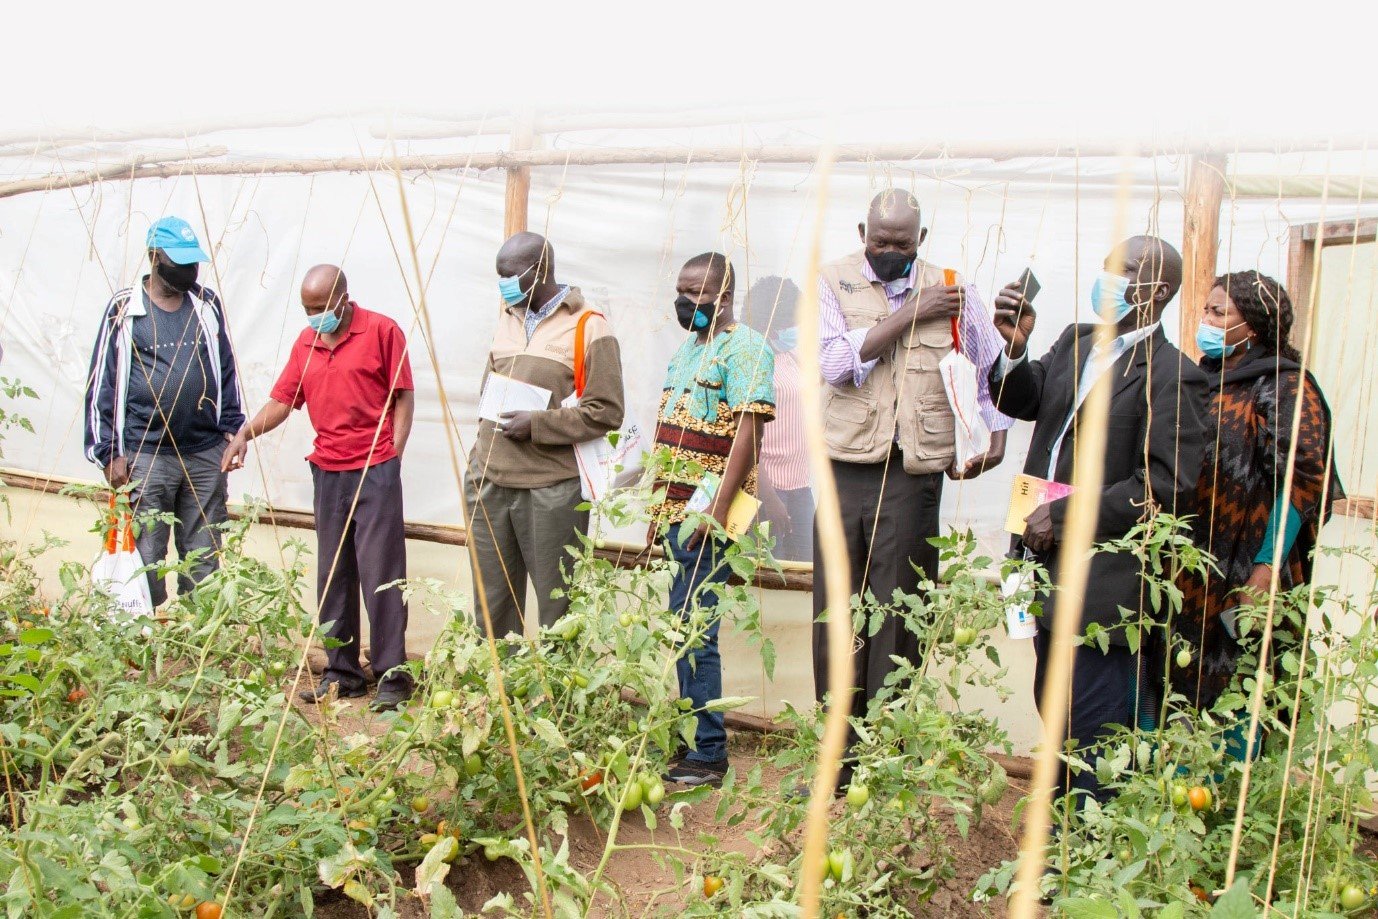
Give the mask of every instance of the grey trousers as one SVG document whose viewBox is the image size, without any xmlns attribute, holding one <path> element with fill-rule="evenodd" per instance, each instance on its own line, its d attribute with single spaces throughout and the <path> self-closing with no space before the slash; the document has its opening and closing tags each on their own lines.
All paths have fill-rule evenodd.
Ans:
<svg viewBox="0 0 1378 919">
<path fill-rule="evenodd" d="M 562 567 L 568 567 L 571 558 L 568 547 L 576 541 L 576 533 L 586 532 L 590 513 L 574 509 L 583 502 L 577 477 L 542 488 L 530 489 L 506 488 L 485 480 L 480 488 L 472 472 L 465 480 L 465 493 L 470 515 L 469 543 L 473 562 L 481 575 L 496 637 L 523 634 L 528 576 L 537 593 L 539 621 L 543 627 L 555 623 L 569 608 L 568 598 L 552 599 L 552 592 L 564 586 Z M 475 617 L 483 628 L 482 609 L 475 607 Z"/>
<path fill-rule="evenodd" d="M 145 565 L 160 563 L 166 559 L 170 533 L 174 538 L 178 556 L 184 559 L 196 549 L 208 550 L 195 561 L 188 573 L 178 574 L 178 593 L 187 594 L 217 567 L 221 533 L 215 528 L 227 520 L 226 499 L 228 477 L 219 470 L 224 448 L 223 444 L 195 454 L 172 454 L 140 453 L 130 459 L 130 477 L 134 485 L 131 501 L 136 516 L 149 513 L 174 513 L 177 523 L 146 522 L 135 543 Z M 148 575 L 152 603 L 156 606 L 167 600 L 166 582 L 151 570 Z"/>
<path fill-rule="evenodd" d="M 323 635 L 343 643 L 327 650 L 327 667 L 322 679 L 337 680 L 345 687 L 356 688 L 366 685 L 367 677 L 360 665 L 360 593 L 367 612 L 370 631 L 370 666 L 379 681 L 410 683 L 410 676 L 403 674 L 383 680 L 388 671 L 406 662 L 405 636 L 409 615 L 399 587 L 378 591 L 381 585 L 406 578 L 406 552 L 400 460 L 395 458 L 365 469 L 329 472 L 311 464 L 318 543 L 318 610 Z"/>
</svg>

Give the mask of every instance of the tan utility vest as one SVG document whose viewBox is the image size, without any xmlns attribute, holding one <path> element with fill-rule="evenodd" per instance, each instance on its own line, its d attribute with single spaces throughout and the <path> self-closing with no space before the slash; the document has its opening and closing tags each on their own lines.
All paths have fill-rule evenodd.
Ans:
<svg viewBox="0 0 1378 919">
<path fill-rule="evenodd" d="M 862 385 L 825 386 L 823 403 L 824 431 L 831 458 L 842 462 L 877 463 L 885 460 L 898 436 L 905 471 L 914 475 L 947 470 L 955 456 L 955 421 L 939 373 L 939 363 L 953 348 L 950 319 L 942 318 L 919 322 L 904 332 L 888 353 L 882 355 Z M 859 252 L 821 267 L 821 276 L 837 297 L 848 330 L 871 329 L 891 314 L 882 283 L 869 281 L 862 273 L 865 252 Z M 919 259 L 917 284 L 904 304 L 909 305 L 922 288 L 943 284 L 943 271 Z"/>
</svg>

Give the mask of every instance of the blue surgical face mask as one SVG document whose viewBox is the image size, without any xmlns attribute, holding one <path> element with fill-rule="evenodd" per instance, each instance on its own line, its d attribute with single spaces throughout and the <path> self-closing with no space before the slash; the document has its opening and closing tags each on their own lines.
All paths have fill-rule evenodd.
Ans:
<svg viewBox="0 0 1378 919">
<path fill-rule="evenodd" d="M 519 276 L 500 277 L 498 283 L 499 290 L 503 300 L 510 306 L 514 306 L 525 300 L 527 295 L 521 288 Z"/>
<path fill-rule="evenodd" d="M 1226 337 L 1229 330 L 1221 327 L 1203 323 L 1198 326 L 1196 337 L 1196 342 L 1203 355 L 1218 360 L 1231 355 L 1237 350 L 1238 345 L 1226 343 Z M 1251 343 L 1247 341 L 1243 344 L 1246 350 L 1250 347 Z"/>
<path fill-rule="evenodd" d="M 776 331 L 775 337 L 776 350 L 780 352 L 791 352 L 796 350 L 798 346 L 798 328 L 793 326 Z"/>
<path fill-rule="evenodd" d="M 323 335 L 335 332 L 342 321 L 340 315 L 333 310 L 326 310 L 318 314 L 308 315 L 307 320 L 308 326 L 317 333 Z"/>
<path fill-rule="evenodd" d="M 1126 296 L 1130 283 L 1127 278 L 1104 270 L 1093 284 L 1091 292 L 1091 306 L 1094 313 L 1106 321 L 1118 324 L 1126 316 L 1135 309 L 1135 305 L 1130 303 Z M 1113 310 L 1112 317 L 1106 318 L 1102 312 L 1106 304 Z"/>
</svg>

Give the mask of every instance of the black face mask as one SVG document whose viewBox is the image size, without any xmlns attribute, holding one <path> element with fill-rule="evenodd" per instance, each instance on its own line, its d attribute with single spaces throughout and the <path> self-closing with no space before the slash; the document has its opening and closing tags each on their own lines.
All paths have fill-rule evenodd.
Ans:
<svg viewBox="0 0 1378 919">
<path fill-rule="evenodd" d="M 200 266 L 195 262 L 185 265 L 180 265 L 172 263 L 158 262 L 154 266 L 155 271 L 162 282 L 175 292 L 184 293 L 190 291 L 197 281 Z"/>
<path fill-rule="evenodd" d="M 709 327 L 716 315 L 719 307 L 716 302 L 698 304 L 686 295 L 681 295 L 674 301 L 678 323 L 686 330 L 696 332 Z"/>
<path fill-rule="evenodd" d="M 887 283 L 892 282 L 907 275 L 912 269 L 914 258 L 900 253 L 888 252 L 874 255 L 867 252 L 866 258 L 872 269 L 880 280 Z"/>
</svg>

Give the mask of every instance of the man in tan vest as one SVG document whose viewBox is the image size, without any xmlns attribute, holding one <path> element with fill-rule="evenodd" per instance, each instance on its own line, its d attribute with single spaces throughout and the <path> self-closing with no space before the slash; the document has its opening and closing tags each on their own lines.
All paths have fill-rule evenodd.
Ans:
<svg viewBox="0 0 1378 919">
<path fill-rule="evenodd" d="M 865 223 L 857 225 L 864 249 L 822 267 L 819 281 L 821 366 L 825 382 L 824 427 L 839 497 L 850 562 L 849 592 L 888 605 L 897 591 L 916 593 L 922 572 L 936 577 L 938 551 L 927 541 L 939 534 L 939 509 L 944 472 L 953 479 L 973 478 L 1003 461 L 1006 432 L 1013 422 L 993 408 L 986 378 L 1003 345 L 975 288 L 959 278 L 945 286 L 943 269 L 917 257 L 925 235 L 917 201 L 907 191 L 887 190 L 874 197 Z M 955 423 L 939 373 L 939 362 L 954 348 L 952 318 L 956 316 L 961 348 L 977 367 L 981 414 L 992 433 L 990 452 L 955 469 Z M 861 716 L 894 667 L 891 655 L 918 661 L 918 641 L 896 616 L 888 616 L 874 636 L 862 634 L 854 658 L 853 715 Z M 813 639 L 816 698 L 826 693 L 828 654 L 826 624 L 816 620 Z M 822 618 L 826 601 L 824 563 L 815 544 L 815 620 Z M 844 766 L 840 788 L 850 781 L 850 766 Z"/>
</svg>

